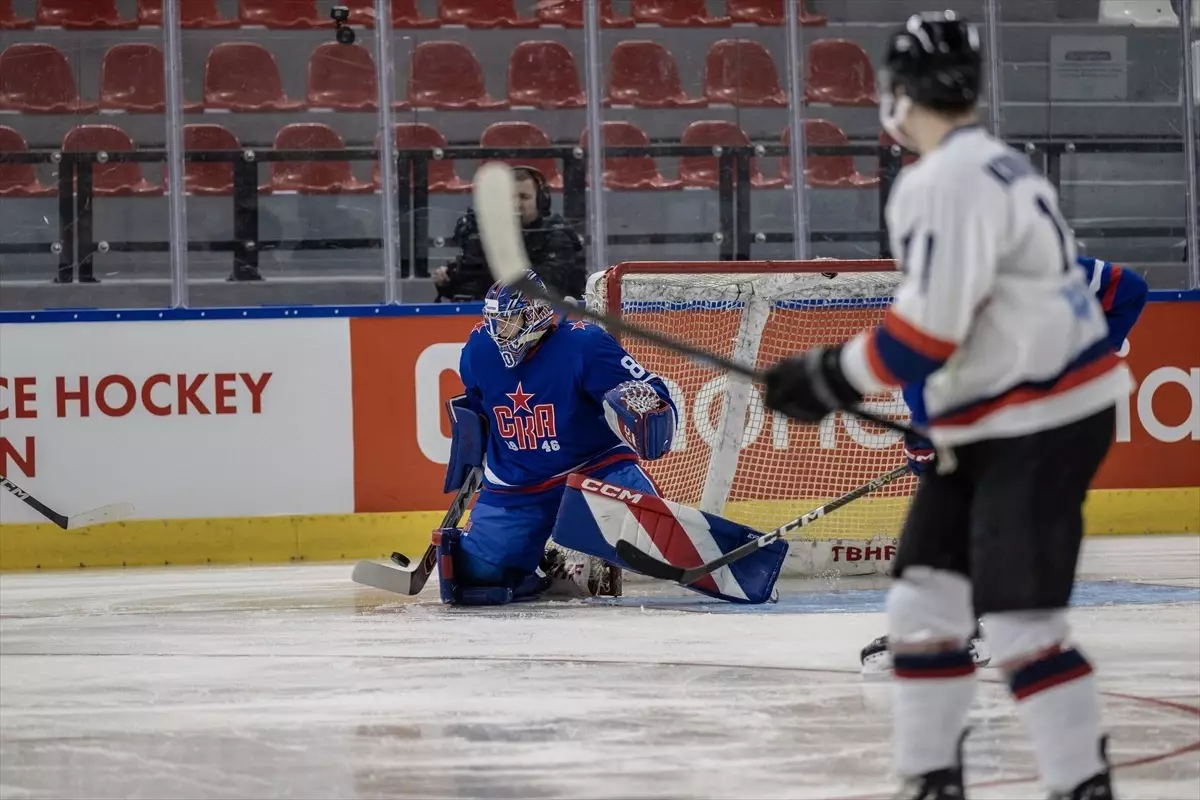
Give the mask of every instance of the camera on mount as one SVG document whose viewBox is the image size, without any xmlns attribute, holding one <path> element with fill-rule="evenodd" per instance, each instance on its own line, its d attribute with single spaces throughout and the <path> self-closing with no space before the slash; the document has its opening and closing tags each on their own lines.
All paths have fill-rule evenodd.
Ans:
<svg viewBox="0 0 1200 800">
<path fill-rule="evenodd" d="M 349 17 L 350 11 L 347 6 L 338 5 L 331 8 L 330 15 L 335 24 L 336 28 L 335 36 L 338 43 L 345 45 L 353 45 L 356 41 L 356 35 L 353 29 L 349 25 Z"/>
</svg>

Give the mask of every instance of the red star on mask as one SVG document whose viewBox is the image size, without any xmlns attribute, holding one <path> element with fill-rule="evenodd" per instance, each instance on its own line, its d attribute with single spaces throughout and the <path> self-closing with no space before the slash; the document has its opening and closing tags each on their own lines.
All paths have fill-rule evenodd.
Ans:
<svg viewBox="0 0 1200 800">
<path fill-rule="evenodd" d="M 521 410 L 532 413 L 529 402 L 533 397 L 534 393 L 525 393 L 520 382 L 519 383 L 514 393 L 505 393 L 512 400 L 514 413 Z"/>
<path fill-rule="evenodd" d="M 588 323 L 584 320 L 581 320 L 571 323 L 570 328 L 573 330 L 582 330 L 586 329 Z"/>
</svg>

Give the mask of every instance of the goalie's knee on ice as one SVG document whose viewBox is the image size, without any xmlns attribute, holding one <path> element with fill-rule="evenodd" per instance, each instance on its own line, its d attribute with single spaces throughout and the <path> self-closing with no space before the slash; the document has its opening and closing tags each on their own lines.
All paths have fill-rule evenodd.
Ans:
<svg viewBox="0 0 1200 800">
<path fill-rule="evenodd" d="M 1003 668 L 1010 669 L 1020 667 L 1023 663 L 1041 656 L 1047 651 L 1060 646 L 1069 636 L 1066 609 L 1049 609 L 999 612 L 983 615 L 982 624 L 992 654 L 993 662 Z"/>
<path fill-rule="evenodd" d="M 918 646 L 941 642 L 961 644 L 964 648 L 977 627 L 972 608 L 972 592 L 970 580 L 958 573 L 919 566 L 912 566 L 905 569 L 903 577 L 895 582 L 889 592 L 886 603 L 889 625 L 889 640 L 893 648 L 908 645 Z"/>
</svg>

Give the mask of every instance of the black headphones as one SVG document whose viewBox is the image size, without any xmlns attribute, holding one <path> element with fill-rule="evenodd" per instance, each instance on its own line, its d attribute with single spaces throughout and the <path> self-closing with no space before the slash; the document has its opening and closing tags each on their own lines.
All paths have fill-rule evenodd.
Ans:
<svg viewBox="0 0 1200 800">
<path fill-rule="evenodd" d="M 551 196 L 545 176 L 541 171 L 533 167 L 525 165 L 512 165 L 513 171 L 522 170 L 531 175 L 536 187 L 536 207 L 540 217 L 547 217 L 552 213 Z"/>
</svg>

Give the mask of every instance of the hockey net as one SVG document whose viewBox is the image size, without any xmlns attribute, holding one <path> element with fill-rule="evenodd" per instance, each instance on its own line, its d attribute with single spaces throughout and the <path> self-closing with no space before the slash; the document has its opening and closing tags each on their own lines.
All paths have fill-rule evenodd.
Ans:
<svg viewBox="0 0 1200 800">
<path fill-rule="evenodd" d="M 620 342 L 641 365 L 665 379 L 681 415 L 671 454 L 644 465 L 666 497 L 766 532 L 904 463 L 900 436 L 844 413 L 831 415 L 817 425 L 801 425 L 764 409 L 760 387 L 628 335 Z M 586 297 L 589 305 L 735 360 L 765 368 L 786 356 L 817 346 L 839 343 L 880 321 L 899 280 L 892 261 L 821 260 L 802 262 L 626 262 L 592 276 Z M 842 574 L 879 572 L 889 559 L 916 481 L 908 475 L 814 523 L 804 538 L 827 540 L 821 554 L 793 547 L 792 572 L 803 572 L 824 570 L 829 562 Z M 909 414 L 899 393 L 867 397 L 864 408 L 903 421 Z"/>
</svg>

